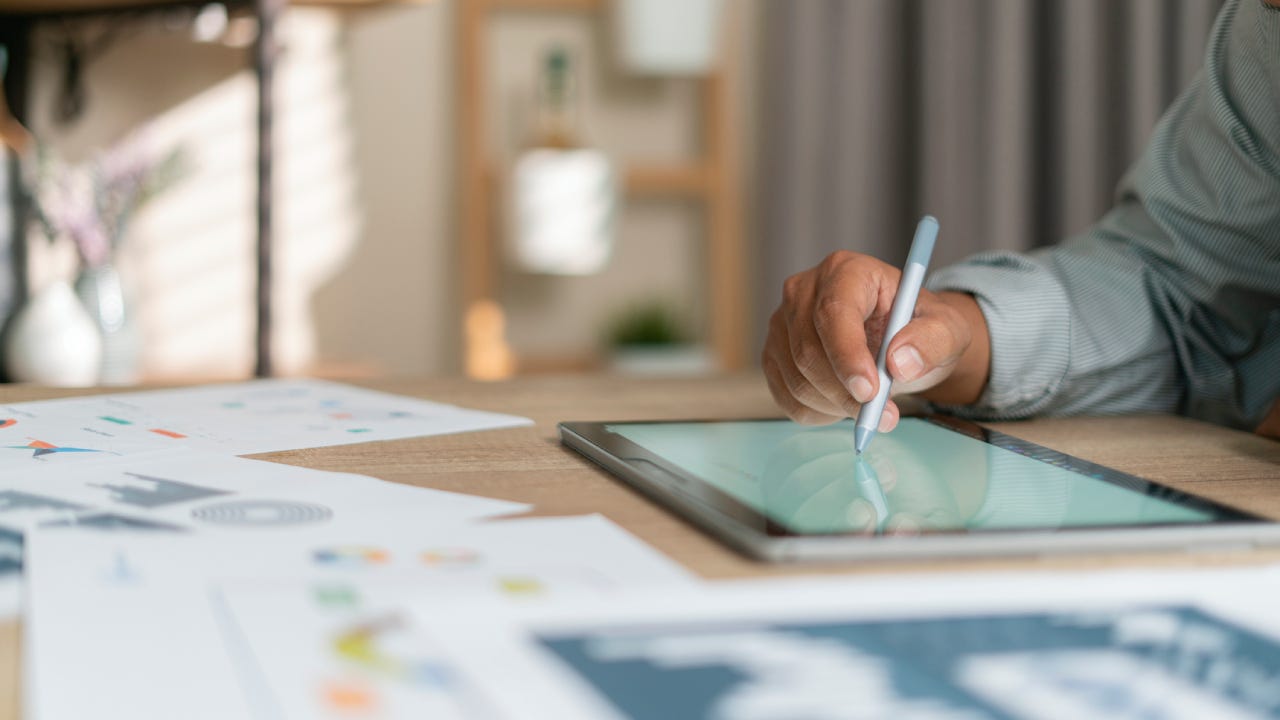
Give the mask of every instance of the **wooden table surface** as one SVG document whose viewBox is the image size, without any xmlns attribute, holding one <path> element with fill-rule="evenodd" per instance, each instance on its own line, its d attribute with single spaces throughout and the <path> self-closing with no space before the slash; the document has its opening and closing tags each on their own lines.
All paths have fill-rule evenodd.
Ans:
<svg viewBox="0 0 1280 720">
<path fill-rule="evenodd" d="M 761 377 L 747 375 L 709 379 L 643 380 L 593 376 L 533 378 L 504 383 L 478 383 L 448 379 L 362 382 L 379 390 L 533 418 L 533 427 L 265 454 L 252 457 L 318 469 L 358 473 L 398 482 L 534 504 L 536 516 L 601 513 L 701 576 L 710 579 L 813 573 L 895 573 L 929 571 L 954 572 L 981 569 L 1211 565 L 1280 562 L 1280 551 L 1197 554 L 1140 554 L 967 561 L 941 561 L 787 566 L 766 566 L 739 556 L 616 481 L 558 442 L 555 423 L 565 420 L 748 418 L 777 415 Z M 1137 417 L 1052 419 L 989 424 L 996 429 L 1067 453 L 1280 520 L 1280 442 L 1172 416 Z M 20 624 L 0 622 L 0 720 L 19 718 Z M 17 386 L 0 386 L 0 403 L 87 393 Z"/>
</svg>

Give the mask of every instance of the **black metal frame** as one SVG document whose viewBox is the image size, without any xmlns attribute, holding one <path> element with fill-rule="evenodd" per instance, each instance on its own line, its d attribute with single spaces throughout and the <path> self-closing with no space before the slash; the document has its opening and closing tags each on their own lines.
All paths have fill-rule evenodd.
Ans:
<svg viewBox="0 0 1280 720">
<path fill-rule="evenodd" d="M 274 119 L 273 92 L 275 69 L 279 54 L 277 22 L 287 0 L 250 0 L 248 4 L 258 20 L 258 34 L 252 50 L 252 60 L 258 83 L 257 144 L 256 170 L 257 180 L 256 218 L 257 241 L 256 254 L 256 321 L 254 374 L 259 378 L 273 375 L 272 352 L 272 303 L 273 177 L 272 143 Z M 40 21 L 71 18 L 139 16 L 207 4 L 207 0 L 177 0 L 173 2 L 161 2 L 58 12 L 19 13 L 0 11 L 0 43 L 9 49 L 9 66 L 4 78 L 4 91 L 12 112 L 21 122 L 26 120 L 29 77 L 29 54 L 31 33 Z M 19 194 L 9 200 L 14 204 L 16 231 L 13 253 L 16 277 L 14 285 L 19 301 L 27 295 L 26 274 L 27 255 L 25 239 L 26 211 Z M 244 0 L 221 0 L 230 5 L 244 4 Z"/>
</svg>

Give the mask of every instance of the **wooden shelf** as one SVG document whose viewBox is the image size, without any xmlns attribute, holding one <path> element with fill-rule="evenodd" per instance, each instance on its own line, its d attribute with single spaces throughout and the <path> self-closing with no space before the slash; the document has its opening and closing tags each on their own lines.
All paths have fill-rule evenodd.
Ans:
<svg viewBox="0 0 1280 720">
<path fill-rule="evenodd" d="M 201 6 L 212 0 L 0 0 L 0 15 L 41 17 L 54 16 L 102 14 Z M 431 3 L 437 0 L 290 0 L 289 5 L 332 7 L 338 8 L 421 3 Z M 227 4 L 234 6 L 249 6 L 248 0 L 222 0 Z"/>
<path fill-rule="evenodd" d="M 603 0 L 482 0 L 492 9 L 501 10 L 524 11 L 565 11 L 588 12 L 600 9 L 604 4 Z"/>
<path fill-rule="evenodd" d="M 703 196 L 709 193 L 713 188 L 710 168 L 704 165 L 689 165 L 685 166 L 638 166 L 629 168 L 625 174 L 625 185 L 628 192 L 634 195 L 670 196 L 681 195 Z"/>
<path fill-rule="evenodd" d="M 706 209 L 707 290 L 711 333 L 710 343 L 721 370 L 737 370 L 747 366 L 745 246 L 742 230 L 739 163 L 734 108 L 734 81 L 726 47 L 718 64 L 700 83 L 702 152 L 698 158 L 668 165 L 633 165 L 625 169 L 625 186 L 628 196 L 687 198 L 702 202 Z M 605 0 L 457 0 L 459 29 L 456 91 L 457 95 L 459 226 L 458 255 L 462 263 L 461 288 L 464 314 L 477 309 L 501 311 L 498 282 L 497 203 L 499 185 L 498 160 L 483 131 L 487 120 L 486 68 L 488 61 L 488 24 L 495 11 L 593 11 L 605 9 Z M 464 370 L 473 377 L 482 377 L 488 365 L 477 358 L 510 356 L 498 330 L 486 343 L 465 343 Z M 734 13 L 730 2 L 725 15 L 732 26 Z M 517 357 L 515 366 L 526 365 Z"/>
<path fill-rule="evenodd" d="M 196 4 L 188 0 L 0 0 L 0 14 L 41 16 L 50 15 L 82 14 L 106 12 L 139 10 L 189 6 Z"/>
<path fill-rule="evenodd" d="M 673 165 L 631 166 L 623 171 L 625 192 L 631 196 L 676 197 L 681 196 L 702 197 L 711 191 L 710 170 L 707 166 L 696 164 L 671 164 Z M 492 167 L 487 170 L 487 185 L 491 192 L 499 190 L 502 185 L 501 173 Z"/>
</svg>

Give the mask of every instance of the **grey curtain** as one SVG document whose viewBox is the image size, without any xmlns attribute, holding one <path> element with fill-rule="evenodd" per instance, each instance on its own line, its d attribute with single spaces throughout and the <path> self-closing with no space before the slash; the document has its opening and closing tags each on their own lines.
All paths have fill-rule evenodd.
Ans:
<svg viewBox="0 0 1280 720">
<path fill-rule="evenodd" d="M 838 249 L 853 249 L 900 265 L 920 214 L 937 215 L 942 229 L 934 261 L 939 266 L 985 249 L 1024 249 L 1054 243 L 1086 227 L 1108 208 L 1118 179 L 1140 152 L 1159 115 L 1199 68 L 1206 38 L 1221 0 L 770 0 L 764 6 L 758 202 L 756 327 L 760 341 L 784 279 Z"/>
</svg>

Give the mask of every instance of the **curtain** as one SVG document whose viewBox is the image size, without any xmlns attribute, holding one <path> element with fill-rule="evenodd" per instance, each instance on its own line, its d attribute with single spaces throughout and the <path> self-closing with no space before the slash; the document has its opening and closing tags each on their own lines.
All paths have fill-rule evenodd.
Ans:
<svg viewBox="0 0 1280 720">
<path fill-rule="evenodd" d="M 756 329 L 761 342 L 785 278 L 841 248 L 864 252 L 900 266 L 918 218 L 926 212 L 937 216 L 942 227 L 933 261 L 938 267 L 985 249 L 1025 249 L 1055 243 L 1087 227 L 1109 207 L 1119 178 L 1140 152 L 1159 115 L 1198 70 L 1207 36 L 1221 0 L 774 0 L 763 7 L 758 207 Z"/>
</svg>

